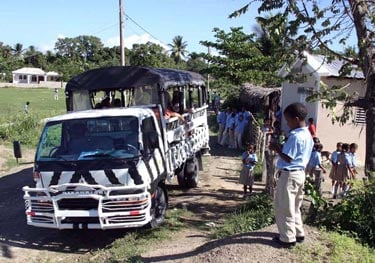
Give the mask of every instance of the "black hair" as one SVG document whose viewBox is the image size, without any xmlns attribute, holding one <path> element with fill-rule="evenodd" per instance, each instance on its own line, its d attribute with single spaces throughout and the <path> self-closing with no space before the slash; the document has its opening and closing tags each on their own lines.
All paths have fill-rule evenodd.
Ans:
<svg viewBox="0 0 375 263">
<path fill-rule="evenodd" d="M 357 149 L 358 148 L 358 144 L 354 143 L 351 143 L 349 148 L 352 149 Z"/>
<path fill-rule="evenodd" d="M 314 121 L 314 119 L 310 117 L 308 120 L 309 123 L 313 123 Z"/>
<path fill-rule="evenodd" d="M 342 146 L 342 151 L 347 152 L 349 149 L 349 144 L 347 143 L 343 143 Z"/>
<path fill-rule="evenodd" d="M 293 103 L 287 106 L 284 111 L 284 115 L 288 115 L 290 117 L 295 118 L 293 117 L 298 117 L 300 121 L 305 120 L 305 119 L 307 115 L 307 110 L 306 106 L 301 103 L 300 103 L 296 102 L 298 103 Z"/>
<path fill-rule="evenodd" d="M 255 152 L 256 150 L 256 146 L 257 145 L 253 144 L 250 143 L 246 145 L 246 149 L 249 149 L 250 146 L 252 146 L 252 148 Z"/>
<path fill-rule="evenodd" d="M 320 143 L 315 143 L 314 146 L 314 150 L 318 151 L 319 149 L 321 151 L 323 149 L 323 145 Z"/>
</svg>

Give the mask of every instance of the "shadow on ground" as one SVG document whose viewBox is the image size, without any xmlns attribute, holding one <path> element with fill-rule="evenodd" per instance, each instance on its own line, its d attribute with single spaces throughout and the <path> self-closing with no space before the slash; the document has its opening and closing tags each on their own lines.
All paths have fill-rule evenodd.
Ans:
<svg viewBox="0 0 375 263">
<path fill-rule="evenodd" d="M 272 232 L 268 232 L 261 231 L 257 232 L 252 232 L 235 235 L 224 239 L 216 240 L 208 242 L 192 251 L 187 252 L 178 254 L 173 254 L 154 257 L 142 257 L 136 258 L 144 262 L 161 262 L 169 260 L 169 261 L 178 260 L 184 259 L 196 256 L 203 253 L 208 253 L 209 251 L 216 250 L 220 249 L 222 247 L 234 244 L 250 244 L 254 243 L 261 244 L 273 247 L 279 248 L 280 246 L 275 243 L 272 239 L 276 234 Z"/>
</svg>

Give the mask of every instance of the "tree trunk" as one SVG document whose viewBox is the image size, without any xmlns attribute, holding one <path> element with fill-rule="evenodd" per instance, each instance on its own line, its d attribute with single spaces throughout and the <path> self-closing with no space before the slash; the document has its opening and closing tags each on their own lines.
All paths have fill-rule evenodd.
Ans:
<svg viewBox="0 0 375 263">
<path fill-rule="evenodd" d="M 370 19 L 368 11 L 371 10 L 370 3 L 360 0 L 349 0 L 350 7 L 352 14 L 357 36 L 358 46 L 359 50 L 360 64 L 367 82 L 365 97 L 367 103 L 366 108 L 366 153 L 365 170 L 368 177 L 373 180 L 375 177 L 375 58 L 373 42 L 373 38 L 367 25 L 372 25 L 372 23 L 367 23 L 366 19 Z"/>
<path fill-rule="evenodd" d="M 375 180 L 375 93 L 375 73 L 368 78 L 367 84 L 367 88 L 366 99 L 368 99 L 370 103 L 366 113 L 366 153 L 365 170 L 367 177 L 371 180 Z"/>
</svg>

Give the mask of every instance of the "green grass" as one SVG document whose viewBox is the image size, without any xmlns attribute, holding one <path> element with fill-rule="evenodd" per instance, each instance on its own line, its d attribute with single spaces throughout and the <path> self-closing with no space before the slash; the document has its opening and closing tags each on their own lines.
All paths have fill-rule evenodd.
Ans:
<svg viewBox="0 0 375 263">
<path fill-rule="evenodd" d="M 330 262 L 334 263 L 349 262 L 375 262 L 375 253 L 374 249 L 369 248 L 360 244 L 354 239 L 338 233 L 336 232 L 327 232 L 321 229 L 320 234 L 320 238 L 319 242 L 314 242 L 314 244 L 310 246 L 304 245 L 296 247 L 293 251 L 295 253 L 302 259 L 302 262 L 310 263 L 317 262 Z"/>
<path fill-rule="evenodd" d="M 0 88 L 0 136 L 2 140 L 2 143 L 10 145 L 11 141 L 18 140 L 28 147 L 35 147 L 43 125 L 41 122 L 42 119 L 65 113 L 65 102 L 63 92 L 60 92 L 60 98 L 58 101 L 54 100 L 54 90 L 46 88 L 15 88 Z M 30 102 L 29 109 L 29 114 L 24 114 L 24 106 L 27 100 Z"/>
<path fill-rule="evenodd" d="M 24 105 L 28 100 L 30 102 L 29 109 L 30 114 L 36 115 L 44 118 L 53 116 L 64 113 L 66 112 L 65 103 L 65 97 L 62 91 L 60 91 L 59 101 L 54 100 L 54 89 L 44 88 L 15 88 L 0 88 L 0 123 L 2 123 L 2 120 L 6 119 L 10 116 L 22 113 L 23 115 Z"/>
</svg>

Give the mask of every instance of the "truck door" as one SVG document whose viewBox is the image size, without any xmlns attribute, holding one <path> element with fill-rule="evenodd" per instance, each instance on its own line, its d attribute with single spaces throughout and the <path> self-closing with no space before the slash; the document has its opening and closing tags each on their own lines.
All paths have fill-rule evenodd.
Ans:
<svg viewBox="0 0 375 263">
<path fill-rule="evenodd" d="M 141 130 L 142 129 L 143 154 L 145 160 L 148 164 L 150 172 L 152 172 L 152 178 L 160 178 L 160 176 L 165 177 L 167 170 L 166 160 L 165 156 L 163 143 L 160 132 L 159 133 L 160 129 L 156 129 L 155 120 L 153 117 L 148 117 L 144 119 L 143 118 Z"/>
</svg>

